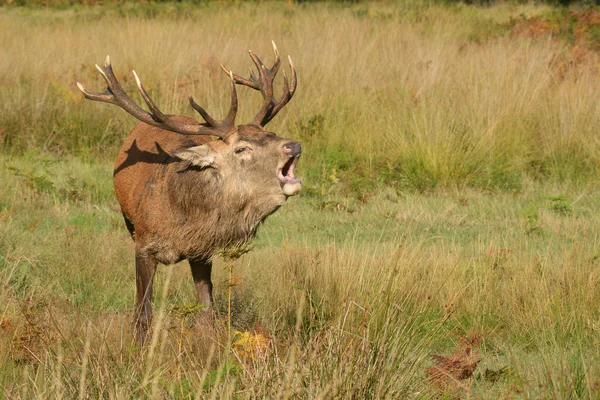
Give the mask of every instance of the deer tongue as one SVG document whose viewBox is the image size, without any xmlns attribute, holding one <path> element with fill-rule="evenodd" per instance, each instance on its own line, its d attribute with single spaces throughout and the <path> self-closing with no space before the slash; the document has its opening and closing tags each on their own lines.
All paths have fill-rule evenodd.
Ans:
<svg viewBox="0 0 600 400">
<path fill-rule="evenodd" d="M 294 172 L 296 165 L 298 161 L 298 157 L 293 157 L 287 162 L 279 172 L 279 178 L 282 185 L 282 190 L 286 196 L 292 196 L 298 194 L 301 190 L 302 186 L 302 182 L 294 176 Z"/>
</svg>

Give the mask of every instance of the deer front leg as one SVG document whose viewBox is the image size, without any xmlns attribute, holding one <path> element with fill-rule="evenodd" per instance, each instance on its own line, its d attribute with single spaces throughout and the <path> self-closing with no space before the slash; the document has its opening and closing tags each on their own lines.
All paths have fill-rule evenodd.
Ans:
<svg viewBox="0 0 600 400">
<path fill-rule="evenodd" d="M 157 263 L 156 259 L 152 256 L 136 250 L 136 279 L 137 297 L 136 308 L 134 316 L 134 322 L 136 333 L 136 339 L 139 344 L 143 344 L 152 320 L 152 308 L 151 303 L 153 288 L 153 281 Z"/>
<path fill-rule="evenodd" d="M 199 303 L 206 306 L 206 311 L 212 311 L 213 300 L 212 293 L 212 288 L 213 286 L 211 281 L 212 261 L 205 259 L 190 260 L 189 261 Z"/>
</svg>

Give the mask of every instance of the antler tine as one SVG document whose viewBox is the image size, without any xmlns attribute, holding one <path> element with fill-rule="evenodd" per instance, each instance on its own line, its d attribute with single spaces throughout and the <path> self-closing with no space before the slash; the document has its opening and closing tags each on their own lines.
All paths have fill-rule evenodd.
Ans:
<svg viewBox="0 0 600 400">
<path fill-rule="evenodd" d="M 150 109 L 151 111 L 151 115 L 155 121 L 160 122 L 166 122 L 167 118 L 158 108 L 149 96 L 142 84 L 135 70 L 131 70 L 134 76 L 140 93 L 142 97 Z"/>
<path fill-rule="evenodd" d="M 250 49 L 248 52 L 255 65 L 259 75 L 256 77 L 253 70 L 249 68 L 250 77 L 247 79 L 235 74 L 234 73 L 234 78 L 237 84 L 239 84 L 250 87 L 256 90 L 263 91 L 263 87 L 261 84 L 265 77 L 263 70 L 266 72 L 268 77 L 273 78 L 278 71 L 280 66 L 280 59 L 278 50 L 274 42 L 272 43 L 275 55 L 275 59 L 273 67 L 268 70 L 258 56 L 256 56 Z M 225 73 L 229 75 L 230 71 L 221 64 L 221 67 Z"/>
<path fill-rule="evenodd" d="M 260 90 L 260 88 L 252 71 L 250 69 L 250 78 L 246 79 L 238 75 L 234 74 L 233 73 L 234 80 L 236 83 L 244 85 L 252 88 L 256 90 Z M 223 71 L 228 75 L 230 75 L 231 71 L 221 64 L 222 65 L 220 65 Z"/>
<path fill-rule="evenodd" d="M 261 85 L 260 89 L 262 96 L 263 94 L 264 101 L 262 106 L 258 113 L 255 117 L 252 123 L 256 125 L 262 126 L 266 125 L 263 122 L 267 115 L 269 115 L 271 110 L 273 106 L 273 82 L 274 76 L 270 76 L 269 71 L 264 65 L 261 65 L 260 72 L 260 79 Z"/>
<path fill-rule="evenodd" d="M 140 94 L 150 109 L 151 113 L 147 112 L 138 105 L 129 97 L 121 86 L 114 74 L 109 56 L 107 56 L 103 67 L 96 65 L 96 67 L 107 83 L 107 88 L 103 93 L 89 92 L 81 83 L 77 82 L 77 85 L 87 99 L 93 100 L 117 105 L 133 116 L 141 121 L 150 125 L 182 134 L 193 135 L 214 135 L 222 138 L 226 137 L 234 125 L 228 126 L 220 124 L 211 124 L 216 121 L 205 112 L 206 117 L 203 115 L 208 125 L 202 124 L 187 124 L 178 122 L 163 113 L 152 100 L 143 86 L 137 74 L 133 71 Z"/>
<path fill-rule="evenodd" d="M 238 101 L 234 78 L 233 74 L 230 70 L 229 72 L 231 84 L 231 100 L 230 109 L 226 117 L 222 121 L 218 121 L 214 119 L 200 106 L 193 100 L 192 96 L 189 96 L 189 101 L 191 105 L 196 111 L 200 113 L 202 117 L 209 125 L 218 129 L 222 129 L 226 131 L 235 126 L 235 119 L 237 114 L 238 106 Z"/>
<path fill-rule="evenodd" d="M 271 69 L 273 76 L 277 73 L 280 67 L 281 62 L 279 52 L 276 45 L 274 41 L 272 41 L 272 44 L 274 52 L 275 58 L 274 65 Z"/>
<path fill-rule="evenodd" d="M 107 85 L 107 87 L 103 93 L 88 92 L 81 83 L 77 82 L 78 87 L 87 99 L 111 103 L 119 106 L 137 118 L 143 120 L 152 119 L 149 113 L 145 111 L 132 101 L 122 88 L 114 75 L 109 55 L 108 54 L 105 60 L 104 67 L 100 67 L 97 63 L 95 66 L 97 70 L 101 73 Z"/>
<path fill-rule="evenodd" d="M 261 121 L 261 126 L 265 125 L 290 101 L 294 94 L 296 90 L 297 86 L 297 75 L 292 60 L 290 56 L 288 56 L 288 60 L 290 65 L 291 77 L 291 83 L 288 83 L 288 79 L 284 70 L 283 72 L 284 84 L 284 88 L 283 93 L 279 100 L 273 106 L 269 115 L 265 116 L 266 120 Z"/>
<path fill-rule="evenodd" d="M 290 69 L 292 76 L 292 84 L 290 90 L 290 91 L 292 97 L 295 92 L 297 87 L 297 76 L 296 71 L 293 64 L 291 56 L 288 55 L 288 61 L 290 65 Z"/>
<path fill-rule="evenodd" d="M 231 102 L 230 109 L 228 114 L 223 121 L 225 124 L 233 126 L 235 125 L 235 119 L 237 114 L 238 106 L 238 102 L 237 93 L 235 85 L 235 81 L 234 76 L 232 71 L 229 71 L 230 80 L 231 94 Z"/>
<path fill-rule="evenodd" d="M 263 127 L 287 104 L 294 94 L 297 86 L 297 77 L 296 72 L 290 57 L 288 55 L 291 71 L 291 84 L 284 72 L 284 91 L 279 100 L 275 101 L 273 90 L 273 81 L 280 67 L 281 63 L 279 52 L 274 42 L 272 42 L 274 55 L 274 63 L 271 68 L 267 68 L 260 59 L 251 50 L 249 53 L 258 72 L 258 77 L 254 75 L 254 71 L 250 70 L 250 78 L 246 79 L 237 75 L 233 75 L 234 82 L 260 91 L 264 100 L 262 107 L 254 119 L 252 123 Z M 225 72 L 230 73 L 223 66 Z"/>
<path fill-rule="evenodd" d="M 261 69 L 262 67 L 266 68 L 258 56 L 256 56 L 250 49 L 248 52 L 256 67 L 260 75 Z"/>
<path fill-rule="evenodd" d="M 201 116 L 210 126 L 214 126 L 218 125 L 218 121 L 212 118 L 206 111 L 206 110 L 196 103 L 191 95 L 188 98 L 190 104 Z"/>
</svg>

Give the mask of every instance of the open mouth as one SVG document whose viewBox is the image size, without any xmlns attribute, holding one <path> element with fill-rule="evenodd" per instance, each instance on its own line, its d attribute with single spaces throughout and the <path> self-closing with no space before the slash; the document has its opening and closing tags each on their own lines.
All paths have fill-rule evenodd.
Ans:
<svg viewBox="0 0 600 400">
<path fill-rule="evenodd" d="M 291 157 L 278 171 L 278 175 L 282 189 L 285 195 L 290 196 L 296 195 L 300 192 L 302 185 L 301 181 L 295 177 L 294 172 L 296 166 L 299 159 L 299 155 L 295 157 Z"/>
</svg>

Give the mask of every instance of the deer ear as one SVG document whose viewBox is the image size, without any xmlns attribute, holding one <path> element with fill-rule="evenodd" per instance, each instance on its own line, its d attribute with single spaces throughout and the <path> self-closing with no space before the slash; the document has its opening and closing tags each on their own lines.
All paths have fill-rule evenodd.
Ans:
<svg viewBox="0 0 600 400">
<path fill-rule="evenodd" d="M 205 144 L 200 146 L 192 147 L 178 152 L 173 155 L 181 160 L 188 161 L 192 165 L 198 166 L 202 168 L 211 166 L 215 160 L 215 153 L 213 149 L 209 146 Z"/>
</svg>

